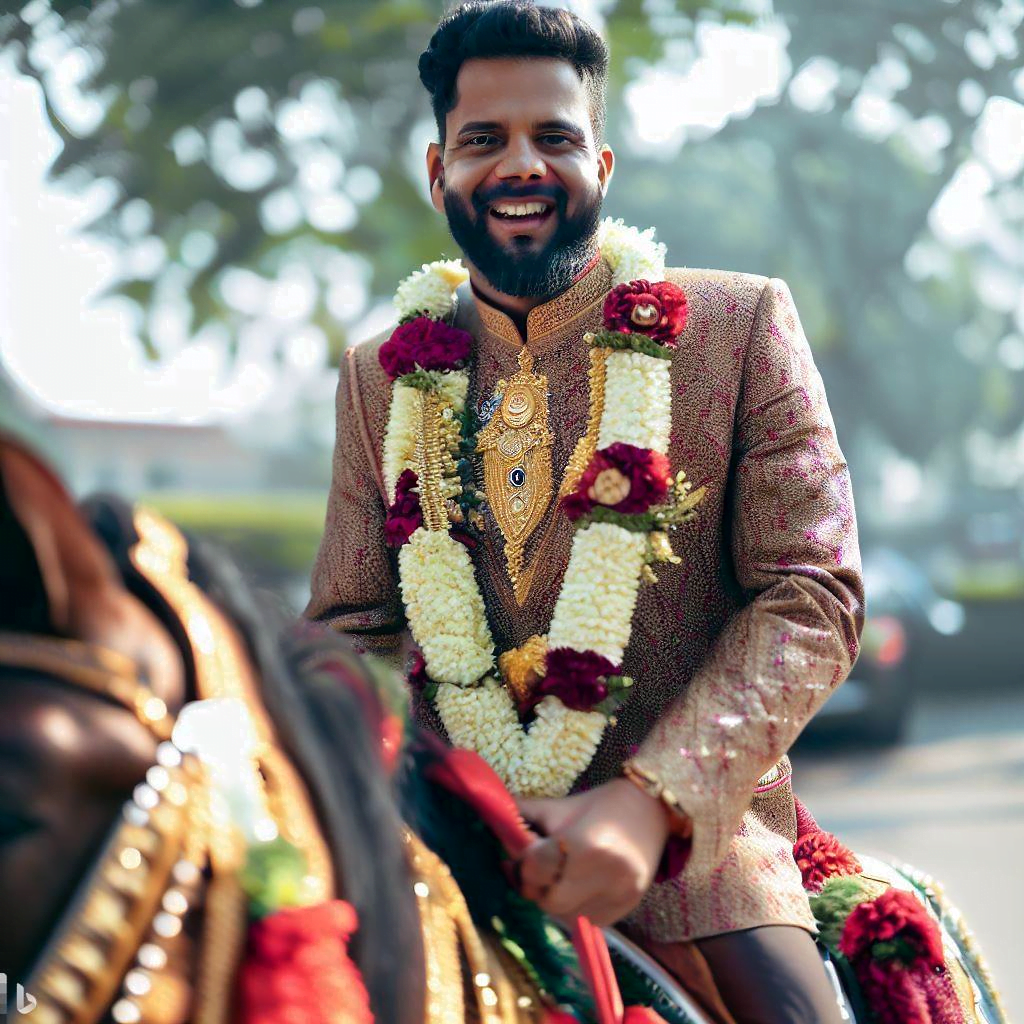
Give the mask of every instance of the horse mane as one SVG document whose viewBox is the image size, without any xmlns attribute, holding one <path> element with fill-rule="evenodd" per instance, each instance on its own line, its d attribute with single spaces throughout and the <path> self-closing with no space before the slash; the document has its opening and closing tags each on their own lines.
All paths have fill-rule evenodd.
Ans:
<svg viewBox="0 0 1024 1024">
<path fill-rule="evenodd" d="M 419 923 L 401 837 L 402 823 L 380 755 L 380 727 L 385 714 L 365 668 L 342 637 L 327 630 L 297 627 L 279 601 L 253 587 L 227 553 L 199 537 L 188 536 L 188 575 L 236 626 L 256 667 L 263 698 L 283 748 L 307 783 L 330 853 L 340 892 L 356 909 L 360 923 L 351 946 L 352 957 L 362 972 L 376 1020 L 390 1024 L 418 1024 L 422 1019 L 422 956 Z M 83 511 L 114 557 L 126 583 L 177 636 L 180 626 L 160 597 L 132 566 L 128 553 L 137 539 L 129 505 L 115 497 L 100 495 L 83 502 Z M 330 674 L 319 668 L 328 662 Z"/>
</svg>

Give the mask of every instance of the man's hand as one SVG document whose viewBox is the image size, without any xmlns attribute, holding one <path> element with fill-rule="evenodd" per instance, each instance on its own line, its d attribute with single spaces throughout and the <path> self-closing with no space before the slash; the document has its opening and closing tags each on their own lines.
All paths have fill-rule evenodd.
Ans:
<svg viewBox="0 0 1024 1024">
<path fill-rule="evenodd" d="M 615 779 L 591 791 L 558 799 L 517 800 L 522 816 L 546 836 L 528 848 L 521 862 L 522 893 L 550 914 L 570 920 L 582 914 L 599 926 L 611 925 L 635 908 L 652 882 L 669 833 L 668 813 L 662 804 L 626 779 Z"/>
</svg>

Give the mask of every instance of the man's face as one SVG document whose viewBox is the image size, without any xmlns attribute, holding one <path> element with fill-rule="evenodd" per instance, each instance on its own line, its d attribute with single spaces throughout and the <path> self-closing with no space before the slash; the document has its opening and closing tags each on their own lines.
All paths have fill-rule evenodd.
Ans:
<svg viewBox="0 0 1024 1024">
<path fill-rule="evenodd" d="M 614 163 L 610 148 L 595 145 L 587 90 L 569 61 L 551 58 L 467 60 L 457 78 L 457 105 L 447 115 L 444 151 L 435 143 L 427 153 L 433 206 L 446 214 L 453 236 L 468 260 L 498 292 L 517 297 L 545 297 L 565 290 L 592 257 L 603 196 Z"/>
</svg>

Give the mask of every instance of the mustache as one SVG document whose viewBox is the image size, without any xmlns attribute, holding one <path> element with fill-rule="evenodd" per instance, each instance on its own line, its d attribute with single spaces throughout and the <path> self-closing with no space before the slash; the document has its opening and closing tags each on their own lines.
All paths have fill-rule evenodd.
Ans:
<svg viewBox="0 0 1024 1024">
<path fill-rule="evenodd" d="M 519 199 L 540 197 L 552 199 L 559 214 L 564 213 L 567 206 L 568 196 L 566 190 L 561 186 L 550 184 L 542 184 L 518 187 L 502 184 L 488 189 L 475 192 L 471 198 L 474 209 L 479 214 L 485 213 L 490 206 L 497 202 L 505 200 L 514 201 Z"/>
</svg>

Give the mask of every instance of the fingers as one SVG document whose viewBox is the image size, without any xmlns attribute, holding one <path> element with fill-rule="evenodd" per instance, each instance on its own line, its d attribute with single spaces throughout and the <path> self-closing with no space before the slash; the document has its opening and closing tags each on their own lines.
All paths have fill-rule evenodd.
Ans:
<svg viewBox="0 0 1024 1024">
<path fill-rule="evenodd" d="M 520 862 L 521 894 L 527 898 L 539 903 L 545 898 L 552 888 L 560 883 L 567 861 L 567 851 L 563 841 L 551 837 L 539 840 L 528 848 Z"/>
<path fill-rule="evenodd" d="M 619 920 L 636 907 L 643 895 L 643 889 L 631 872 L 622 870 L 622 866 L 599 854 L 569 846 L 560 879 L 551 883 L 547 889 L 531 896 L 545 912 L 560 918 L 588 917 L 597 925 L 604 926 Z"/>
<path fill-rule="evenodd" d="M 540 798 L 538 799 L 518 799 L 516 803 L 522 817 L 538 832 L 543 835 L 549 835 L 560 830 L 567 819 L 566 809 L 560 805 L 564 801 L 552 799 Z"/>
</svg>

